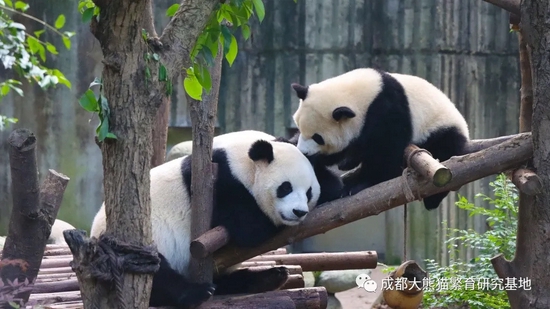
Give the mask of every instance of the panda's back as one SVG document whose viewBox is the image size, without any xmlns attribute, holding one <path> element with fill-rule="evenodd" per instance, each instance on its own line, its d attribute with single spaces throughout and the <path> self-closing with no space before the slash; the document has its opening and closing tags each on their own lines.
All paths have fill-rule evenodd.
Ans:
<svg viewBox="0 0 550 309">
<path fill-rule="evenodd" d="M 191 221 L 190 195 L 182 177 L 182 166 L 184 162 L 191 159 L 188 155 L 168 162 L 151 169 L 151 220 L 153 231 L 153 237 L 158 249 L 166 258 L 174 269 L 180 273 L 187 274 L 187 266 L 190 258 L 189 254 Z"/>
</svg>

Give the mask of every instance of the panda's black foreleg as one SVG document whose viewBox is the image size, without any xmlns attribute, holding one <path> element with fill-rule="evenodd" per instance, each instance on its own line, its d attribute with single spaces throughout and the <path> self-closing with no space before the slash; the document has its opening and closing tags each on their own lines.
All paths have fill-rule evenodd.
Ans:
<svg viewBox="0 0 550 309">
<path fill-rule="evenodd" d="M 191 308 L 200 304 L 211 298 L 215 291 L 215 285 L 206 283 L 202 284 L 192 283 L 183 276 L 174 270 L 163 255 L 159 253 L 160 261 L 160 269 L 154 274 L 151 294 L 149 304 L 150 307 L 172 306 L 182 308 Z"/>
<path fill-rule="evenodd" d="M 432 195 L 423 199 L 423 202 L 426 209 L 429 210 L 437 209 L 442 201 L 448 194 L 451 191 L 445 191 L 447 192 L 443 192 Z"/>
<path fill-rule="evenodd" d="M 274 267 L 266 270 L 255 271 L 247 269 L 238 270 L 221 276 L 215 279 L 214 282 L 216 286 L 216 295 L 251 293 L 259 293 L 276 290 L 283 286 L 286 282 L 289 275 L 287 267 Z"/>
</svg>

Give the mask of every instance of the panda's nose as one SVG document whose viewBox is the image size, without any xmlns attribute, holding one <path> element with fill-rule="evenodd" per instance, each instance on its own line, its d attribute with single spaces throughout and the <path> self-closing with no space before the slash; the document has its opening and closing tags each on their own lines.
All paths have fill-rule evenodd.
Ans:
<svg viewBox="0 0 550 309">
<path fill-rule="evenodd" d="M 297 209 L 293 209 L 293 213 L 299 218 L 303 217 L 304 216 L 309 212 L 307 211 L 305 211 Z"/>
</svg>

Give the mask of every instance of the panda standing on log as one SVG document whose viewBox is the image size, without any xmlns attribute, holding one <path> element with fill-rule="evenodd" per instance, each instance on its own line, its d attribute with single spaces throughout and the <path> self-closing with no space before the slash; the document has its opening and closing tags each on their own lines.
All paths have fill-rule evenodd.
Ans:
<svg viewBox="0 0 550 309">
<path fill-rule="evenodd" d="M 342 170 L 350 170 L 361 164 L 359 173 L 345 180 L 343 196 L 353 195 L 364 189 L 402 175 L 405 164 L 403 157 L 405 148 L 411 143 L 427 150 L 437 159 L 442 162 L 453 156 L 464 155 L 464 147 L 469 140 L 469 131 L 465 119 L 446 95 L 436 87 L 420 77 L 386 72 L 370 68 L 360 68 L 309 86 L 291 84 L 301 102 L 293 117 L 300 132 L 297 138 L 297 147 L 306 155 L 325 165 L 337 165 Z M 447 191 L 424 198 L 425 208 L 429 210 L 436 209 L 449 192 Z"/>
<path fill-rule="evenodd" d="M 284 227 L 299 224 L 313 207 L 324 202 L 339 198 L 343 185 L 339 177 L 319 165 L 314 169 L 321 172 L 319 182 L 310 162 L 295 146 L 260 131 L 240 131 L 214 137 L 212 161 L 218 164 L 218 176 L 215 185 L 215 201 L 211 227 L 222 225 L 228 230 L 232 243 L 242 247 L 255 247 L 272 237 Z M 187 279 L 190 256 L 191 214 L 190 194 L 191 176 L 191 155 L 178 158 L 151 169 L 151 218 L 153 237 L 161 259 L 159 271 L 154 275 L 150 303 L 151 307 L 172 306 L 188 308 L 199 304 L 210 298 L 214 293 L 219 294 L 255 293 L 278 289 L 287 281 L 288 273 L 284 267 L 277 267 L 262 271 L 238 270 L 214 279 L 214 285 L 192 283 Z M 107 229 L 104 204 L 95 217 L 91 229 L 91 236 L 98 237 Z"/>
</svg>

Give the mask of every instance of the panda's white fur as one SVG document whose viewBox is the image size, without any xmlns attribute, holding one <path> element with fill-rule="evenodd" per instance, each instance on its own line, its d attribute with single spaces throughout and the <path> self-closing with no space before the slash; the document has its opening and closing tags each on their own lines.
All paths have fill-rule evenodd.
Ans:
<svg viewBox="0 0 550 309">
<path fill-rule="evenodd" d="M 63 231 L 75 229 L 75 227 L 68 223 L 62 220 L 58 219 L 57 218 L 52 226 L 50 235 L 47 241 L 48 244 L 51 244 L 66 245 L 66 243 L 63 235 Z"/>
<path fill-rule="evenodd" d="M 340 122 L 333 120 L 332 113 L 336 106 L 349 106 L 359 115 L 366 115 L 369 106 L 382 91 L 383 83 L 380 72 L 371 68 L 362 68 L 353 70 L 343 74 L 308 86 L 306 101 L 301 99 L 299 107 L 293 116 L 294 121 L 300 130 L 300 135 L 297 146 L 305 155 L 313 155 L 318 153 L 331 154 L 342 151 L 351 141 L 359 136 L 364 125 L 365 117 L 356 117 Z M 388 73 L 399 82 L 404 89 L 410 106 L 413 133 L 412 142 L 416 144 L 422 144 L 433 131 L 443 127 L 456 126 L 464 136 L 470 136 L 467 123 L 454 104 L 442 91 L 424 79 L 416 76 L 394 73 Z M 319 145 L 311 137 L 316 133 L 322 135 L 325 141 L 325 145 Z"/>
<path fill-rule="evenodd" d="M 219 194 L 235 181 L 243 185 L 254 198 L 256 204 L 275 226 L 292 225 L 300 223 L 308 212 L 315 206 L 319 198 L 321 189 L 313 168 L 309 161 L 295 146 L 285 142 L 275 141 L 275 137 L 262 132 L 249 130 L 225 134 L 215 137 L 213 141 L 213 161 L 218 163 L 218 179 L 220 183 L 216 186 L 217 196 L 216 208 L 244 206 L 240 205 L 231 206 L 231 199 L 219 200 Z M 185 156 L 165 163 L 150 170 L 151 216 L 153 239 L 159 251 L 166 259 L 172 268 L 180 275 L 187 276 L 190 256 L 189 248 L 190 244 L 191 209 L 188 184 L 184 178 L 185 170 L 190 174 L 190 156 Z M 99 237 L 106 229 L 105 205 L 103 204 L 94 219 L 91 230 L 91 236 Z M 263 157 L 267 151 L 261 146 L 259 151 L 250 147 L 260 140 L 267 141 L 272 148 L 272 161 Z M 278 187 L 285 181 L 292 183 L 292 192 L 281 198 L 277 197 Z M 245 233 L 241 237 L 248 238 L 264 233 L 263 225 L 255 232 Z M 261 218 L 250 218 L 251 222 L 247 225 L 261 224 Z M 242 198 L 243 192 L 227 192 L 228 195 L 235 194 L 234 199 Z M 222 221 L 221 225 L 229 227 L 238 223 Z M 226 174 L 224 166 L 229 168 L 232 176 Z M 249 228 L 248 226 L 236 226 L 238 230 Z M 153 284 L 153 295 L 155 290 L 155 278 Z M 253 161 L 254 155 L 260 159 Z M 269 229 L 265 226 L 266 234 Z M 170 284 L 168 281 L 161 284 Z"/>
<path fill-rule="evenodd" d="M 292 85 L 300 101 L 299 107 L 292 116 L 300 132 L 297 140 L 297 146 L 306 156 L 322 157 L 326 165 L 338 164 L 341 169 L 348 170 L 361 165 L 360 176 L 348 181 L 345 186 L 343 195 L 354 194 L 365 188 L 401 175 L 403 164 L 403 154 L 405 148 L 410 142 L 426 149 L 442 162 L 454 155 L 463 155 L 464 145 L 469 139 L 469 132 L 467 123 L 454 104 L 442 91 L 424 79 L 416 76 L 386 72 L 369 68 L 360 68 L 305 87 L 296 83 Z M 426 208 L 431 209 L 436 208 L 447 193 L 443 192 L 432 198 L 428 197 L 424 201 Z"/>
</svg>

